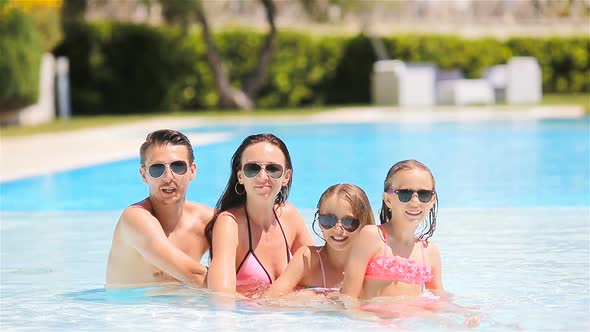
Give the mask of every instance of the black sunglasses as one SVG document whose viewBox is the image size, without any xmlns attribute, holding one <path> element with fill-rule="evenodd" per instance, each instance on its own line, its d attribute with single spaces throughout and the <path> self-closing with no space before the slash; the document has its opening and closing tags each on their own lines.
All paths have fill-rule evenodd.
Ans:
<svg viewBox="0 0 590 332">
<path fill-rule="evenodd" d="M 359 228 L 360 224 L 359 220 L 352 217 L 345 217 L 340 220 L 334 215 L 326 214 L 318 214 L 318 222 L 321 227 L 325 229 L 331 229 L 336 225 L 339 220 L 341 225 L 346 231 L 351 233 L 355 231 Z"/>
<path fill-rule="evenodd" d="M 155 179 L 159 178 L 166 172 L 166 167 L 170 167 L 172 172 L 178 175 L 182 175 L 186 173 L 188 169 L 188 164 L 184 161 L 179 161 L 175 161 L 170 163 L 156 163 L 151 165 L 147 168 L 150 176 Z"/>
<path fill-rule="evenodd" d="M 427 203 L 431 201 L 433 196 L 437 192 L 430 190 L 420 190 L 416 191 L 409 189 L 401 189 L 397 190 L 395 189 L 387 190 L 387 193 L 392 194 L 394 193 L 397 194 L 399 201 L 405 203 L 410 201 L 415 193 L 417 193 L 419 201 L 423 203 Z"/>
<path fill-rule="evenodd" d="M 283 174 L 284 169 L 281 165 L 273 163 L 268 163 L 270 164 L 263 165 L 256 163 L 245 163 L 242 169 L 244 174 L 247 178 L 253 178 L 257 176 L 264 167 L 267 174 L 272 178 L 276 179 L 280 178 Z"/>
</svg>

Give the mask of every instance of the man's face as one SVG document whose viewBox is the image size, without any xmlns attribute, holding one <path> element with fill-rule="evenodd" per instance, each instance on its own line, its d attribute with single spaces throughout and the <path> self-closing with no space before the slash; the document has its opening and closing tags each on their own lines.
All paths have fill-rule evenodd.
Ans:
<svg viewBox="0 0 590 332">
<path fill-rule="evenodd" d="M 150 197 L 164 203 L 168 202 L 173 203 L 185 199 L 189 183 L 195 177 L 196 171 L 196 163 L 189 163 L 189 153 L 187 147 L 182 145 L 168 145 L 152 146 L 147 149 L 145 155 L 145 162 L 140 171 L 143 181 L 148 184 L 150 192 Z"/>
</svg>

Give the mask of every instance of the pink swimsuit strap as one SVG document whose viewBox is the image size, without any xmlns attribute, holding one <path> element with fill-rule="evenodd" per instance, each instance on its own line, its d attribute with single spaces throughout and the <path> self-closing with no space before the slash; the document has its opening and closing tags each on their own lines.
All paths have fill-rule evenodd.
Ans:
<svg viewBox="0 0 590 332">
<path fill-rule="evenodd" d="M 431 268 L 426 265 L 424 250 L 426 242 L 419 239 L 415 240 L 421 242 L 421 247 L 423 263 L 418 263 L 410 259 L 398 256 L 386 256 L 387 238 L 387 233 L 382 225 L 378 225 L 379 229 L 382 235 L 382 239 L 384 242 L 384 250 L 382 255 L 374 257 L 369 261 L 365 274 L 365 278 L 398 281 L 408 283 L 422 285 L 432 280 L 432 275 Z"/>
<path fill-rule="evenodd" d="M 323 248 L 324 247 L 320 247 L 316 252 L 317 252 L 319 259 L 320 266 L 322 274 L 323 288 L 327 288 L 326 282 L 325 271 L 323 261 L 321 255 L 321 251 Z"/>
<path fill-rule="evenodd" d="M 236 284 L 240 286 L 256 284 L 271 284 L 272 280 L 270 275 L 254 252 L 252 241 L 251 227 L 248 213 L 244 206 L 247 221 L 249 241 L 249 249 L 246 255 L 238 267 L 236 274 Z M 289 262 L 292 256 L 284 231 L 278 217 L 275 211 L 275 217 L 280 228 L 285 242 L 287 263 Z"/>
</svg>

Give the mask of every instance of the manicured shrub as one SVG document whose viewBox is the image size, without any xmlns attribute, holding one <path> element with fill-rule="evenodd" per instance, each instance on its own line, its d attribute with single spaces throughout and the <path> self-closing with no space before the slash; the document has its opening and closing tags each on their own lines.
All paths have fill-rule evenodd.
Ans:
<svg viewBox="0 0 590 332">
<path fill-rule="evenodd" d="M 219 99 L 213 75 L 206 60 L 206 48 L 199 30 L 184 32 L 176 28 L 116 23 L 75 23 L 68 26 L 65 40 L 54 53 L 70 57 L 73 111 L 78 114 L 127 113 L 215 108 Z M 361 104 L 370 102 L 370 77 L 376 57 L 370 39 L 364 36 L 315 36 L 306 33 L 280 30 L 275 40 L 275 49 L 268 71 L 268 80 L 260 91 L 256 105 L 262 108 L 325 104 Z M 399 59 L 407 62 L 432 63 L 443 69 L 459 68 L 469 78 L 481 77 L 485 69 L 493 65 L 505 63 L 513 56 L 531 55 L 537 58 L 542 68 L 544 93 L 559 92 L 590 92 L 590 37 L 556 38 L 513 38 L 505 42 L 492 38 L 470 39 L 446 35 L 396 35 L 382 39 L 390 58 Z M 255 67 L 265 32 L 244 29 L 218 31 L 213 37 L 234 86 L 239 87 Z"/>
<path fill-rule="evenodd" d="M 30 18 L 18 9 L 12 9 L 0 14 L 0 59 L 0 111 L 13 109 L 31 104 L 37 101 L 39 93 L 39 85 L 40 65 L 42 50 L 38 34 Z"/>
</svg>

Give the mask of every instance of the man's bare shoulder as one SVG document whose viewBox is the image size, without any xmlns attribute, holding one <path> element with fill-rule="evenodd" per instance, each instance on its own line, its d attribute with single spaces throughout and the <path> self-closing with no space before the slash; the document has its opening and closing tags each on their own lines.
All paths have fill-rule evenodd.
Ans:
<svg viewBox="0 0 590 332">
<path fill-rule="evenodd" d="M 130 205 L 124 209 L 121 215 L 119 222 L 127 222 L 141 216 L 153 215 L 151 211 L 151 205 L 148 198 L 141 201 Z"/>
<path fill-rule="evenodd" d="M 199 203 L 190 201 L 186 201 L 185 205 L 190 217 L 188 220 L 193 228 L 198 231 L 202 232 L 207 224 L 212 218 L 214 214 L 214 209 L 206 205 Z"/>
<path fill-rule="evenodd" d="M 189 207 L 192 213 L 196 214 L 199 218 L 200 219 L 207 222 L 212 218 L 214 213 L 214 209 L 211 207 L 200 203 L 189 201 L 186 202 L 187 207 Z"/>
</svg>

